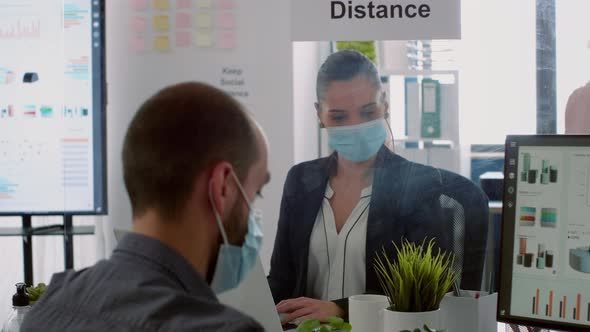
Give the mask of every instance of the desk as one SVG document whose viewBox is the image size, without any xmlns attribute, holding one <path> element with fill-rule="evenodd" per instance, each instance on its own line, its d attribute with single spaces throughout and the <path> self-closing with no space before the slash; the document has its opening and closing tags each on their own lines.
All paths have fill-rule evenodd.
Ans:
<svg viewBox="0 0 590 332">
<path fill-rule="evenodd" d="M 510 332 L 510 331 L 506 329 L 508 328 L 505 323 L 498 323 L 497 330 L 497 332 Z M 286 332 L 294 332 L 297 330 L 295 329 L 291 329 L 287 330 L 283 330 Z M 354 329 L 353 330 L 354 332 Z"/>
</svg>

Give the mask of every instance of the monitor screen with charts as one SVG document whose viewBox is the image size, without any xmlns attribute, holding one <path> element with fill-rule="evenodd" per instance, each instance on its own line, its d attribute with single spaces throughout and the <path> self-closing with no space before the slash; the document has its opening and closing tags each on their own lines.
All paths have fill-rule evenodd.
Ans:
<svg viewBox="0 0 590 332">
<path fill-rule="evenodd" d="M 45 214 L 106 214 L 105 111 L 106 99 L 104 53 L 104 0 L 0 0 L 0 122 L 0 215 Z"/>
<path fill-rule="evenodd" d="M 590 330 L 590 136 L 556 135 L 536 135 L 532 136 L 508 136 L 506 142 L 503 206 L 503 219 L 501 247 L 500 286 L 498 306 L 498 320 L 518 324 L 570 331 Z"/>
</svg>

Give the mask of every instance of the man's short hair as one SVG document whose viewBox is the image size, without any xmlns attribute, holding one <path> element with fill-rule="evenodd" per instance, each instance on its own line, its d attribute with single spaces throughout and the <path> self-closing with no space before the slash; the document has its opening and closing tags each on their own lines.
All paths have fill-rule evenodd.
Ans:
<svg viewBox="0 0 590 332">
<path fill-rule="evenodd" d="M 184 207 L 193 189 L 194 182 L 198 175 L 208 170 L 217 162 L 226 161 L 232 164 L 240 180 L 244 179 L 255 160 L 259 158 L 254 124 L 243 108 L 235 99 L 218 89 L 203 83 L 188 82 L 168 87 L 160 91 L 146 101 L 139 109 L 132 120 L 125 136 L 122 153 L 124 182 L 129 195 L 134 216 L 143 214 L 148 208 L 155 208 L 160 215 L 167 218 L 175 218 Z"/>
</svg>

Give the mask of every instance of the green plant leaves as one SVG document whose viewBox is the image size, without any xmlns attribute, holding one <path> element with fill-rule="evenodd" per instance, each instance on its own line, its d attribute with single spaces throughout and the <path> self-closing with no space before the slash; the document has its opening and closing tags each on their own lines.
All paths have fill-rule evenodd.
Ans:
<svg viewBox="0 0 590 332">
<path fill-rule="evenodd" d="M 306 320 L 297 327 L 296 332 L 313 332 L 316 328 L 320 327 L 320 321 L 318 320 Z"/>
<path fill-rule="evenodd" d="M 319 320 L 307 320 L 300 324 L 296 331 L 299 332 L 312 332 L 317 331 L 321 332 L 342 331 L 352 331 L 352 326 L 339 317 L 328 317 L 327 321 L 328 321 L 330 327 L 322 326 Z"/>
<path fill-rule="evenodd" d="M 31 286 L 26 288 L 27 295 L 31 304 L 33 304 L 39 299 L 46 289 L 46 284 L 42 283 L 40 283 L 36 286 Z"/>
<path fill-rule="evenodd" d="M 390 303 L 390 310 L 402 312 L 419 312 L 430 311 L 439 309 L 440 303 L 459 275 L 452 269 L 455 258 L 453 253 L 441 253 L 440 248 L 435 254 L 434 249 L 435 242 L 432 238 L 426 246 L 426 238 L 420 245 L 405 240 L 402 243 L 401 248 L 394 243 L 393 244 L 397 253 L 397 261 L 392 263 L 384 247 L 381 253 L 377 253 L 374 264 L 375 269 L 381 286 Z"/>
<path fill-rule="evenodd" d="M 350 49 L 355 50 L 362 53 L 366 56 L 374 63 L 376 63 L 376 56 L 375 41 L 337 41 L 336 46 L 338 50 Z"/>
<path fill-rule="evenodd" d="M 344 320 L 342 318 L 338 317 L 329 317 L 327 320 L 330 325 L 334 327 L 339 326 L 344 323 Z"/>
</svg>

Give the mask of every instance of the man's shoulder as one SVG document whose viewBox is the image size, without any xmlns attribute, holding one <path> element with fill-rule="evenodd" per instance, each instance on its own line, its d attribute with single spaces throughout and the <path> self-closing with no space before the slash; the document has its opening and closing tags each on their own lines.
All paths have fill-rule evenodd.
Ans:
<svg viewBox="0 0 590 332">
<path fill-rule="evenodd" d="M 54 275 L 51 282 L 41 300 L 35 304 L 31 315 L 26 323 L 27 331 L 34 331 L 31 326 L 44 326 L 47 331 L 56 331 L 61 328 L 86 326 L 87 331 L 101 331 L 107 326 L 113 327 L 112 331 L 154 331 L 158 330 L 191 331 L 263 331 L 262 327 L 253 319 L 236 310 L 222 304 L 209 292 L 190 294 L 182 289 L 164 284 L 154 284 L 146 283 L 134 285 L 132 281 L 127 288 L 125 279 L 113 278 L 110 283 L 89 286 L 88 281 L 95 279 L 87 277 L 104 269 L 104 262 L 82 271 L 68 271 Z"/>
</svg>

